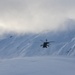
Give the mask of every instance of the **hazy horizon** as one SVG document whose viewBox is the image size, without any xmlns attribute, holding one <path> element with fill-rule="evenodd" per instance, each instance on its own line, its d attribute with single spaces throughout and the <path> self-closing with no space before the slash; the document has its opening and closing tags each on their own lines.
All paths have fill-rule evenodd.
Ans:
<svg viewBox="0 0 75 75">
<path fill-rule="evenodd" d="M 0 0 L 0 33 L 2 34 L 8 32 L 24 33 L 31 32 L 35 33 L 40 32 L 46 30 L 54 31 L 58 29 L 60 29 L 60 27 L 63 29 L 65 29 L 66 26 L 63 24 L 66 20 L 70 19 L 75 20 L 75 3 L 74 5 L 75 1 L 73 0 L 68 0 L 70 1 L 66 0 Z"/>
</svg>

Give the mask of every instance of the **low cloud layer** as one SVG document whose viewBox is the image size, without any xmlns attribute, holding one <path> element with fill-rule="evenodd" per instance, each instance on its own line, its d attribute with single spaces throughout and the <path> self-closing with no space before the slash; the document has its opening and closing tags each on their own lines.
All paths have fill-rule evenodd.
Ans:
<svg viewBox="0 0 75 75">
<path fill-rule="evenodd" d="M 61 25 L 62 27 L 62 22 L 63 22 L 67 19 L 75 19 L 75 0 L 0 0 L 0 31 L 1 33 L 10 32 L 24 33 L 27 32 L 40 32 L 44 30 L 50 30 L 50 31 L 58 29 Z"/>
</svg>

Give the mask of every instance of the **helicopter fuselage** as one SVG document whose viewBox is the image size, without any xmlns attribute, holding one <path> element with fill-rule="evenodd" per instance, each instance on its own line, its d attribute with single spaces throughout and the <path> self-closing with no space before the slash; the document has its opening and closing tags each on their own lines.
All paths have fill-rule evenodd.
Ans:
<svg viewBox="0 0 75 75">
<path fill-rule="evenodd" d="M 44 47 L 42 48 L 46 48 L 49 47 L 49 42 L 44 42 L 42 46 Z"/>
</svg>

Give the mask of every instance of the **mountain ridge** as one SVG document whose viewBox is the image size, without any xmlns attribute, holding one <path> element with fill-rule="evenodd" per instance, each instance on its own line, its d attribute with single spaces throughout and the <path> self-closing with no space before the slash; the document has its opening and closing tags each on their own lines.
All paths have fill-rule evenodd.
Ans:
<svg viewBox="0 0 75 75">
<path fill-rule="evenodd" d="M 42 33 L 36 34 L 31 33 L 23 35 L 8 34 L 3 37 L 3 39 L 1 36 L 0 43 L 0 58 L 9 58 L 18 57 L 33 56 L 41 56 L 56 55 L 60 55 L 71 56 L 75 56 L 75 27 L 74 29 L 75 25 L 75 21 L 70 21 L 66 24 L 65 22 L 66 25 L 70 24 L 69 25 L 68 29 L 64 30 L 65 31 L 60 31 L 52 32 L 46 31 Z M 50 45 L 51 46 L 45 49 L 39 46 L 44 42 L 39 41 L 41 40 L 45 41 L 47 39 L 49 41 L 55 41 L 55 43 L 53 43 Z M 73 26 L 71 25 L 72 23 L 73 25 Z"/>
</svg>

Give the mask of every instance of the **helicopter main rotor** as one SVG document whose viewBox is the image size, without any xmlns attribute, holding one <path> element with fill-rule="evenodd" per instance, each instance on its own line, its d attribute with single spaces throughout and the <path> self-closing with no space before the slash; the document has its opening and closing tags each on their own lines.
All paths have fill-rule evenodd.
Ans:
<svg viewBox="0 0 75 75">
<path fill-rule="evenodd" d="M 46 41 L 41 40 L 43 43 L 41 46 L 44 48 L 50 47 L 48 46 L 51 45 L 51 43 L 55 42 L 53 41 L 48 41 L 46 38 Z"/>
</svg>

